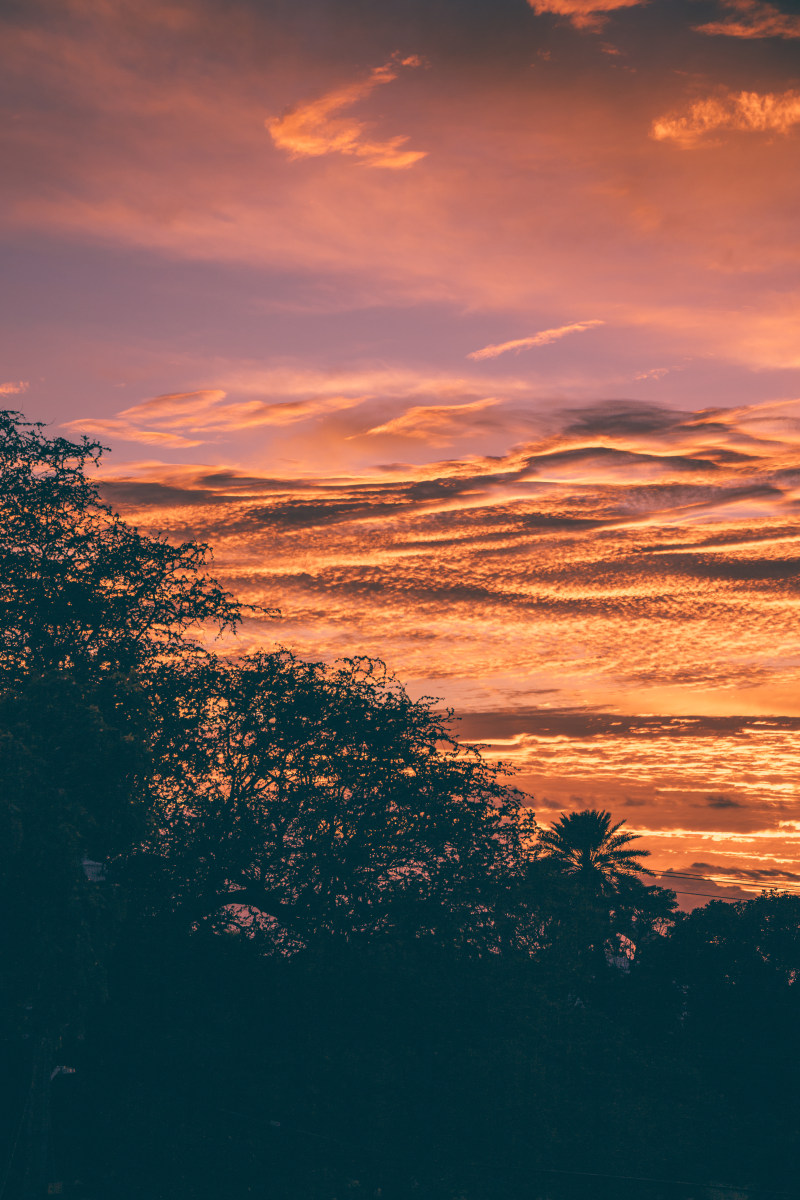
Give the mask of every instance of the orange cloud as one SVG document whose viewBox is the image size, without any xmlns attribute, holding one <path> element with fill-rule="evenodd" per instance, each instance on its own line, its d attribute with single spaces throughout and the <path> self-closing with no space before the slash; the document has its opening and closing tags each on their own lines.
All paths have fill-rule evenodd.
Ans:
<svg viewBox="0 0 800 1200">
<path fill-rule="evenodd" d="M 355 396 L 333 395 L 331 396 L 316 396 L 303 400 L 295 400 L 269 404 L 257 402 L 247 402 L 227 407 L 228 416 L 223 418 L 224 424 L 220 421 L 220 427 L 232 429 L 241 429 L 259 425 L 272 426 L 280 426 L 289 425 L 300 421 L 356 407 L 368 397 L 361 395 Z"/>
<path fill-rule="evenodd" d="M 711 720 L 701 741 L 694 723 L 684 724 L 625 720 L 624 713 L 729 714 L 797 712 L 798 665 L 779 648 L 796 643 L 797 511 L 794 492 L 800 482 L 799 424 L 795 422 L 795 443 L 780 429 L 768 445 L 751 423 L 770 414 L 761 407 L 676 412 L 662 406 L 610 401 L 551 413 L 553 428 L 502 456 L 469 457 L 418 466 L 398 462 L 341 472 L 332 445 L 326 470 L 303 477 L 260 459 L 258 471 L 213 461 L 204 466 L 150 466 L 104 482 L 112 503 L 133 506 L 132 520 L 213 542 L 223 575 L 239 593 L 282 608 L 281 639 L 303 653 L 351 654 L 384 653 L 425 691 L 520 716 L 518 695 L 527 692 L 539 715 L 536 729 L 517 725 L 510 733 L 525 733 L 515 757 L 537 791 L 553 798 L 554 775 L 569 794 L 675 795 L 696 788 L 761 803 L 791 791 L 791 771 L 774 763 L 796 743 L 797 722 L 790 735 L 766 726 L 746 736 Z M 419 405 L 415 424 L 478 426 L 478 405 Z M 601 739 L 592 706 L 618 709 Z M 775 416 L 800 412 L 797 401 L 776 406 Z M 542 704 L 571 706 L 566 717 L 544 711 Z M 269 640 L 275 633 L 252 627 L 244 635 Z M 577 735 L 573 720 L 589 720 L 586 739 Z M 698 815 L 690 806 L 679 814 L 687 823 Z"/>
<path fill-rule="evenodd" d="M 633 7 L 641 4 L 644 0 L 527 0 L 538 16 L 547 13 L 567 16 L 575 27 L 580 29 L 599 30 L 605 22 L 609 13 L 618 9 Z"/>
<path fill-rule="evenodd" d="M 208 389 L 191 392 L 167 394 L 155 397 L 124 410 L 112 418 L 86 418 L 69 422 L 65 427 L 75 431 L 102 437 L 107 436 L 140 443 L 159 445 L 170 448 L 189 448 L 201 445 L 203 440 L 187 438 L 174 430 L 196 420 L 198 415 L 223 399 L 227 393 L 216 389 Z M 151 423 L 160 424 L 162 428 L 142 428 L 141 420 Z"/>
<path fill-rule="evenodd" d="M 372 70 L 367 78 L 327 93 L 317 99 L 287 110 L 281 117 L 270 119 L 265 123 L 276 146 L 287 151 L 292 158 L 320 156 L 335 153 L 362 158 L 368 166 L 395 169 L 407 168 L 426 156 L 426 151 L 411 151 L 403 148 L 408 140 L 408 136 L 396 136 L 384 141 L 369 140 L 365 135 L 366 125 L 362 122 L 337 115 L 371 94 L 378 85 L 389 83 L 396 79 L 399 67 L 415 67 L 422 64 L 416 55 L 401 60 L 395 59 Z"/>
<path fill-rule="evenodd" d="M 524 349 L 545 345 L 557 340 L 569 334 L 583 331 L 604 324 L 604 320 L 594 319 L 589 321 L 572 323 L 564 326 L 542 331 L 529 337 L 514 340 L 499 344 L 489 345 L 479 350 L 469 353 L 467 357 L 474 360 L 480 360 L 493 358 L 510 351 L 518 352 Z"/>
<path fill-rule="evenodd" d="M 29 385 L 27 381 L 9 381 L 4 383 L 0 383 L 0 396 L 12 395 L 21 393 L 26 391 Z"/>
<path fill-rule="evenodd" d="M 474 432 L 474 423 L 469 420 L 472 416 L 500 403 L 500 398 L 490 397 L 459 405 L 417 406 L 411 408 L 401 416 L 366 431 L 369 436 L 382 434 L 422 439 L 433 444 L 449 441 L 454 434 Z"/>
<path fill-rule="evenodd" d="M 86 418 L 65 423 L 64 428 L 98 437 L 113 437 L 121 440 L 181 449 L 196 447 L 202 444 L 199 440 L 188 439 L 177 434 L 162 431 L 139 428 L 125 421 L 116 418 L 104 419 Z"/>
<path fill-rule="evenodd" d="M 763 93 L 751 92 L 731 93 L 726 96 L 701 99 L 692 104 L 688 114 L 664 117 L 653 122 L 650 136 L 656 140 L 673 140 L 687 147 L 695 145 L 707 135 L 723 129 L 738 131 L 788 133 L 792 127 L 800 122 L 800 91 L 788 90 L 782 93 Z"/>
<path fill-rule="evenodd" d="M 196 417 L 198 413 L 207 410 L 225 398 L 226 393 L 219 389 L 205 389 L 196 391 L 159 395 L 122 411 L 118 416 L 125 418 L 137 419 L 142 417 L 147 418 L 153 415 L 163 423 L 171 419 L 178 423 L 185 423 L 186 419 Z"/>
<path fill-rule="evenodd" d="M 448 704 L 474 710 L 457 728 L 464 739 L 491 743 L 492 751 L 514 762 L 545 815 L 582 798 L 634 816 L 666 863 L 678 855 L 767 871 L 796 864 L 799 829 L 795 785 L 799 717 L 798 705 L 796 645 L 800 450 L 800 401 L 683 411 L 634 401 L 550 406 L 542 433 L 502 456 L 469 456 L 418 465 L 372 460 L 360 470 L 340 470 L 332 437 L 324 467 L 303 477 L 260 454 L 254 464 L 140 464 L 118 479 L 103 475 L 107 498 L 135 521 L 185 539 L 187 534 L 213 542 L 221 576 L 241 595 L 282 609 L 281 630 L 250 622 L 241 633 L 245 646 L 269 645 L 275 636 L 308 656 L 385 655 L 418 693 L 444 695 Z M 417 399 L 416 424 L 479 428 L 480 407 L 445 401 Z M 265 386 L 264 394 L 289 396 L 289 384 Z M 764 419 L 777 423 L 767 443 Z M 487 405 L 487 422 L 503 414 Z"/>
<path fill-rule="evenodd" d="M 102 436 L 115 436 L 126 440 L 179 448 L 198 446 L 209 436 L 223 432 L 234 432 L 262 426 L 286 426 L 300 421 L 357 406 L 365 400 L 366 396 L 325 395 L 273 403 L 251 400 L 224 403 L 228 394 L 220 389 L 202 389 L 197 391 L 159 395 L 124 410 L 112 418 L 85 418 L 67 423 L 66 428 Z M 201 435 L 200 440 L 186 439 L 185 433 Z M 142 427 L 143 422 L 156 428 Z"/>
<path fill-rule="evenodd" d="M 789 39 L 800 37 L 800 16 L 783 13 L 775 5 L 757 0 L 720 0 L 721 5 L 737 14 L 741 14 L 742 19 L 729 18 L 719 22 L 712 22 L 694 27 L 696 31 L 711 35 L 721 35 L 750 39 L 774 37 Z"/>
</svg>

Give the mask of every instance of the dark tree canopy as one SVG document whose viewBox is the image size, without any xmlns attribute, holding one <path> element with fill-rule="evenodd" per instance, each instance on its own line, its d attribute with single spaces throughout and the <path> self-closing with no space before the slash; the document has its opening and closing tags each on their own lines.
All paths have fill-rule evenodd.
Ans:
<svg viewBox="0 0 800 1200">
<path fill-rule="evenodd" d="M 207 573 L 210 552 L 206 545 L 191 542 L 175 547 L 161 537 L 148 536 L 126 524 L 100 498 L 96 483 L 87 477 L 87 469 L 98 464 L 103 450 L 99 443 L 46 437 L 42 424 L 27 422 L 20 413 L 0 410 L 0 684 L 8 685 L 23 675 L 65 667 L 88 666 L 95 670 L 128 670 L 157 655 L 185 649 L 188 631 L 207 625 L 218 630 L 236 627 L 246 610 Z"/>
<path fill-rule="evenodd" d="M 525 866 L 535 825 L 518 792 L 500 783 L 500 769 L 458 745 L 429 701 L 415 701 L 374 661 L 356 658 L 330 668 L 282 653 L 254 655 L 235 664 L 211 659 L 163 674 L 155 681 L 166 717 L 157 741 L 149 805 L 154 817 L 148 868 L 168 886 L 171 907 L 187 921 L 226 927 L 237 924 L 275 948 L 288 949 L 326 938 L 359 938 L 397 932 L 438 936 L 445 930 L 466 945 L 496 936 L 491 919 L 498 892 Z"/>
<path fill-rule="evenodd" d="M 143 836 L 141 779 L 147 774 L 148 744 L 155 715 L 147 690 L 147 670 L 196 652 L 189 636 L 193 630 L 235 628 L 246 611 L 207 572 L 209 549 L 191 542 L 177 547 L 131 528 L 105 505 L 87 471 L 98 463 L 102 450 L 98 443 L 46 437 L 43 425 L 27 422 L 20 413 L 1 411 L 0 418 L 0 888 L 4 908 L 3 959 L 16 965 L 5 972 L 1 1006 L 53 1030 L 76 1018 L 93 979 L 99 980 L 108 930 L 104 907 L 108 898 L 84 875 L 83 859 L 121 859 Z"/>
<path fill-rule="evenodd" d="M 668 947 L 672 973 L 696 993 L 717 1000 L 720 990 L 755 995 L 796 986 L 800 978 L 800 894 L 771 892 L 747 900 L 731 901 L 713 900 L 685 915 L 677 925 Z"/>
<path fill-rule="evenodd" d="M 127 852 L 144 833 L 143 814 L 130 784 L 146 767 L 142 691 L 109 678 L 107 694 L 97 687 L 90 694 L 82 682 L 66 672 L 28 678 L 11 693 L 0 694 L 0 913 L 0 957 L 4 965 L 0 980 L 0 1011 L 5 1025 L 52 1029 L 80 1019 L 88 997 L 103 993 L 103 962 L 121 899 L 117 890 L 88 877 L 108 859 Z"/>
</svg>

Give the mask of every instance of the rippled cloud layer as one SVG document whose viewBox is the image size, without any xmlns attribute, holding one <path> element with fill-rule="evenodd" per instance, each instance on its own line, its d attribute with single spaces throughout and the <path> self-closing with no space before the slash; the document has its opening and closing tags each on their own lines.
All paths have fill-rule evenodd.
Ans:
<svg viewBox="0 0 800 1200">
<path fill-rule="evenodd" d="M 733 860 L 775 855 L 782 839 L 794 846 L 800 725 L 800 650 L 796 630 L 800 593 L 800 402 L 682 411 L 637 402 L 609 401 L 551 412 L 518 396 L 439 407 L 411 405 L 390 423 L 374 425 L 375 399 L 346 412 L 349 443 L 381 435 L 398 452 L 417 435 L 473 439 L 508 428 L 528 433 L 503 454 L 470 453 L 415 465 L 396 461 L 342 474 L 283 477 L 210 469 L 154 470 L 145 466 L 104 484 L 108 497 L 131 515 L 174 536 L 198 536 L 213 542 L 224 578 L 245 598 L 281 607 L 280 628 L 249 627 L 246 641 L 276 638 L 310 655 L 374 654 L 398 665 L 416 691 L 442 695 L 467 717 L 462 736 L 485 742 L 520 770 L 543 816 L 576 802 L 621 806 L 660 851 L 707 857 L 709 842 L 720 843 L 720 816 Z M 332 445 L 337 433 L 333 425 L 321 438 Z"/>
</svg>

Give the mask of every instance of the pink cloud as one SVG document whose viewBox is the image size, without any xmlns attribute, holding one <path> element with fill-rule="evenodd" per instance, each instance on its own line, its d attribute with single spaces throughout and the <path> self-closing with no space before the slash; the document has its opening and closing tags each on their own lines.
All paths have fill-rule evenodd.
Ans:
<svg viewBox="0 0 800 1200">
<path fill-rule="evenodd" d="M 64 428 L 74 432 L 82 433 L 101 438 L 108 437 L 145 444 L 159 445 L 167 448 L 182 449 L 196 447 L 203 443 L 199 440 L 189 439 L 170 432 L 141 428 L 123 420 L 112 418 L 88 418 L 71 421 L 64 424 Z"/>
<path fill-rule="evenodd" d="M 331 95 L 342 68 L 333 55 L 275 57 L 268 77 L 253 65 L 270 52 L 263 28 L 247 26 L 247 12 L 238 6 L 210 25 L 207 12 L 175 41 L 144 2 L 121 19 L 115 5 L 93 6 L 82 21 L 6 26 L 9 85 L 19 92 L 21 119 L 7 124 L 1 207 L 9 237 L 24 231 L 147 250 L 170 260 L 247 264 L 248 268 L 304 273 L 316 283 L 296 304 L 311 311 L 321 295 L 329 311 L 391 304 L 448 303 L 464 311 L 503 311 L 522 321 L 527 313 L 572 312 L 576 303 L 620 328 L 657 331 L 661 341 L 646 352 L 654 363 L 685 354 L 713 355 L 766 367 L 797 363 L 797 299 L 774 281 L 799 261 L 796 164 L 766 137 L 731 140 L 729 156 L 664 155 L 659 141 L 642 140 L 642 115 L 687 114 L 674 93 L 680 79 L 631 77 L 612 91 L 559 65 L 526 76 L 524 105 L 518 75 L 485 84 L 427 71 L 412 80 L 419 104 L 401 104 L 403 82 L 376 88 L 370 99 L 385 101 L 386 119 L 432 151 L 424 170 L 353 170 L 355 157 L 333 152 L 292 164 L 285 152 L 265 153 L 263 116 L 279 112 L 285 96 L 308 95 L 308 79 L 321 78 L 319 94 Z M 47 96 L 56 119 L 39 119 L 30 80 Z M 218 379 L 217 363 L 189 369 L 188 378 Z M 529 101 L 548 117 L 534 132 L 526 115 Z M 297 300 L 278 291 L 268 299 L 277 312 Z M 553 76 L 566 72 L 553 104 Z M 178 51 L 188 37 L 192 54 Z M 760 321 L 757 346 L 750 331 Z"/>
<path fill-rule="evenodd" d="M 390 435 L 422 439 L 431 444 L 448 443 L 454 436 L 475 433 L 474 417 L 501 402 L 499 398 L 490 397 L 458 405 L 414 406 L 401 416 L 367 430 L 366 435 Z"/>
<path fill-rule="evenodd" d="M 171 393 L 153 397 L 122 411 L 112 418 L 85 418 L 69 422 L 66 427 L 76 431 L 103 436 L 115 436 L 125 440 L 182 448 L 197 446 L 216 434 L 238 432 L 263 426 L 281 427 L 354 407 L 362 403 L 366 396 L 320 395 L 271 403 L 258 400 L 227 401 L 227 392 L 220 389 L 202 389 L 183 393 Z M 185 437 L 186 433 L 201 436 L 193 439 Z"/>
<path fill-rule="evenodd" d="M 0 383 L 0 396 L 5 396 L 23 393 L 27 390 L 29 385 L 27 381 L 11 381 Z"/>
<path fill-rule="evenodd" d="M 572 333 L 580 332 L 604 324 L 604 320 L 594 319 L 587 321 L 573 323 L 559 327 L 542 331 L 531 336 L 498 344 L 489 345 L 481 349 L 469 353 L 467 357 L 474 360 L 482 360 L 496 357 L 507 352 L 518 352 L 525 349 L 546 345 Z"/>
<path fill-rule="evenodd" d="M 171 422 L 182 424 L 211 408 L 225 398 L 226 392 L 219 389 L 203 389 L 189 392 L 164 394 L 154 397 L 122 411 L 118 416 L 135 420 L 156 416 L 162 423 Z"/>
</svg>

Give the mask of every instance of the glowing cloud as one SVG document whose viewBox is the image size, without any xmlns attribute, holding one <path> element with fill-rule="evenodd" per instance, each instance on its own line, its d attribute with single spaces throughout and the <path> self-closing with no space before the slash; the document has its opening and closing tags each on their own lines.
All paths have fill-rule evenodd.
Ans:
<svg viewBox="0 0 800 1200">
<path fill-rule="evenodd" d="M 396 136 L 384 141 L 369 140 L 365 135 L 365 123 L 336 115 L 368 96 L 378 85 L 390 83 L 397 78 L 399 67 L 418 67 L 422 62 L 417 56 L 393 60 L 372 70 L 367 78 L 327 93 L 320 98 L 287 110 L 281 117 L 267 120 L 266 125 L 276 146 L 288 152 L 291 158 L 317 157 L 332 153 L 348 155 L 363 159 L 368 166 L 395 169 L 407 168 L 425 157 L 426 152 L 402 149 L 408 140 L 407 136 Z"/>
<path fill-rule="evenodd" d="M 556 814 L 575 797 L 636 817 L 665 864 L 690 859 L 721 868 L 695 868 L 720 883 L 734 871 L 799 871 L 800 818 L 796 797 L 798 702 L 797 638 L 800 478 L 800 400 L 695 408 L 617 399 L 549 407 L 543 426 L 503 454 L 492 454 L 482 426 L 506 421 L 503 404 L 453 388 L 447 400 L 440 381 L 365 377 L 357 381 L 381 406 L 369 432 L 407 437 L 411 463 L 372 453 L 380 437 L 354 439 L 366 465 L 350 470 L 332 440 L 346 430 L 325 431 L 326 462 L 313 474 L 265 461 L 233 467 L 215 453 L 206 462 L 128 464 L 122 477 L 103 476 L 104 495 L 133 521 L 169 534 L 212 541 L 223 577 L 247 597 L 282 609 L 281 641 L 309 657 L 380 653 L 400 664 L 417 691 L 441 695 L 466 713 L 458 736 L 484 743 L 516 765 L 540 812 Z M 299 401 L 322 395 L 320 380 L 304 375 L 253 379 L 261 394 Z M 477 437 L 458 458 L 423 457 L 424 441 L 467 430 Z M 253 624 L 242 634 L 254 647 L 271 641 L 275 632 Z M 162 397 L 146 411 L 173 411 L 183 399 Z M 332 377 L 330 395 L 341 394 L 344 379 Z"/>
<path fill-rule="evenodd" d="M 788 133 L 792 126 L 800 123 L 800 91 L 788 90 L 780 94 L 750 92 L 732 93 L 726 96 L 701 99 L 692 104 L 688 114 L 664 117 L 653 122 L 650 136 L 657 140 L 674 140 L 687 147 L 695 145 L 707 135 L 718 130 Z"/>
<path fill-rule="evenodd" d="M 191 392 L 166 394 L 146 400 L 121 412 L 112 418 L 86 418 L 70 422 L 64 427 L 75 431 L 101 437 L 108 436 L 144 444 L 159 445 L 170 448 L 191 448 L 202 444 L 202 440 L 188 438 L 174 430 L 196 422 L 198 415 L 223 399 L 227 393 L 216 388 Z M 160 429 L 142 428 L 142 420 L 162 425 Z"/>
<path fill-rule="evenodd" d="M 27 381 L 9 381 L 0 384 L 0 396 L 13 395 L 25 392 L 29 386 Z"/>
<path fill-rule="evenodd" d="M 159 395 L 122 411 L 119 415 L 122 418 L 136 419 L 155 417 L 163 423 L 174 424 L 185 424 L 187 419 L 194 419 L 199 414 L 209 409 L 224 399 L 227 393 L 219 389 L 204 389 L 197 391 Z"/>
<path fill-rule="evenodd" d="M 284 426 L 326 414 L 355 407 L 365 400 L 365 396 L 327 395 L 271 403 L 255 400 L 224 403 L 228 394 L 220 389 L 203 389 L 198 391 L 160 395 L 124 410 L 112 418 L 85 418 L 67 423 L 65 427 L 75 431 L 102 436 L 113 436 L 146 444 L 159 444 L 175 448 L 199 446 L 205 438 L 216 433 L 241 431 L 262 426 Z M 186 433 L 202 436 L 200 440 L 186 439 Z M 144 423 L 157 428 L 142 428 Z"/>
<path fill-rule="evenodd" d="M 509 341 L 504 343 L 490 345 L 468 354 L 468 359 L 479 360 L 493 358 L 508 352 L 517 352 L 526 349 L 549 344 L 569 334 L 583 331 L 604 324 L 602 320 L 595 319 L 587 321 L 573 323 L 560 327 L 541 331 L 529 337 Z"/>
<path fill-rule="evenodd" d="M 139 428 L 119 418 L 101 419 L 88 418 L 65 423 L 64 427 L 71 431 L 87 434 L 102 438 L 106 436 L 139 443 L 157 445 L 167 448 L 185 449 L 202 445 L 201 440 L 192 440 L 170 432 Z"/>
<path fill-rule="evenodd" d="M 599 30 L 607 19 L 609 13 L 619 9 L 633 7 L 641 4 L 643 0 L 527 0 L 537 15 L 548 13 L 567 16 L 575 27 L 580 29 Z"/>
<path fill-rule="evenodd" d="M 740 14 L 742 19 L 731 18 L 694 27 L 696 31 L 711 35 L 721 35 L 750 39 L 776 37 L 792 39 L 800 37 L 800 16 L 783 13 L 775 5 L 757 0 L 720 0 L 721 5 L 736 14 Z"/>
<path fill-rule="evenodd" d="M 459 405 L 437 406 L 415 406 L 399 417 L 366 431 L 370 435 L 392 435 L 423 439 L 429 442 L 449 441 L 453 435 L 474 433 L 475 429 L 474 421 L 470 420 L 474 415 L 500 403 L 498 398 L 490 397 Z"/>
</svg>

